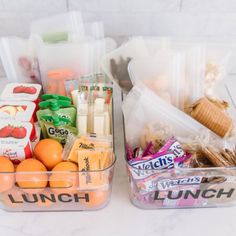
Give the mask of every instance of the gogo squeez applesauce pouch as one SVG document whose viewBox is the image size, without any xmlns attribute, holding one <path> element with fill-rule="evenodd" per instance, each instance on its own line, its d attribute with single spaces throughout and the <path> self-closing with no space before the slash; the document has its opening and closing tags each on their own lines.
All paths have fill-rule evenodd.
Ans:
<svg viewBox="0 0 236 236">
<path fill-rule="evenodd" d="M 49 138 L 54 139 L 58 141 L 62 144 L 64 145 L 66 142 L 67 137 L 70 135 L 77 135 L 77 130 L 76 128 L 69 125 L 70 121 L 68 118 L 59 117 L 59 116 L 55 114 L 56 115 L 50 116 L 42 116 L 41 118 L 41 122 L 43 123 L 45 131 L 46 131 L 48 139 Z"/>
<path fill-rule="evenodd" d="M 45 128 L 44 122 L 46 120 L 41 118 L 43 117 L 41 116 L 50 116 L 57 115 L 58 117 L 68 119 L 67 125 L 71 126 L 72 127 L 76 127 L 76 112 L 77 114 L 76 108 L 72 105 L 70 100 L 61 100 L 53 99 L 49 99 L 45 101 L 39 103 L 40 110 L 37 112 L 37 116 L 42 133 L 43 137 L 46 138 L 48 137 L 48 134 Z M 50 122 L 50 120 L 47 120 L 47 122 Z"/>
</svg>

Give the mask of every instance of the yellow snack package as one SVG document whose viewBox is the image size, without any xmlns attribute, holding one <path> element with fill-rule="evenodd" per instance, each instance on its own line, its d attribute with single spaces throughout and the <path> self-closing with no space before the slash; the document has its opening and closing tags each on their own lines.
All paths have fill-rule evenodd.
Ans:
<svg viewBox="0 0 236 236">
<path fill-rule="evenodd" d="M 78 163 L 78 151 L 83 150 L 93 150 L 97 148 L 101 148 L 108 149 L 112 148 L 112 142 L 108 139 L 102 138 L 104 139 L 93 137 L 86 136 L 82 136 L 80 137 L 70 137 L 65 147 L 64 158 L 66 160 L 72 161 L 73 162 Z"/>
<path fill-rule="evenodd" d="M 103 170 L 110 166 L 111 163 L 113 158 L 113 154 L 112 149 L 98 148 L 95 149 L 81 150 L 80 149 L 77 153 L 78 162 L 79 170 L 82 173 L 79 173 L 79 188 L 82 189 L 92 189 L 105 186 L 109 184 L 109 172 L 105 170 Z"/>
<path fill-rule="evenodd" d="M 79 189 L 92 189 L 96 188 L 105 187 L 109 184 L 109 171 L 105 169 L 107 168 L 114 162 L 114 157 L 111 137 L 99 137 L 83 136 L 79 137 L 73 136 L 69 136 L 63 152 L 63 159 L 68 160 L 74 162 L 78 164 L 79 176 Z"/>
</svg>

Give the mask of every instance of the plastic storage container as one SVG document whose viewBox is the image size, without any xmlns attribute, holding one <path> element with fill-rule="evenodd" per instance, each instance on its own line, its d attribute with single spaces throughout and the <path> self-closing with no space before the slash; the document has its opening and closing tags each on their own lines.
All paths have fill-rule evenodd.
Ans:
<svg viewBox="0 0 236 236">
<path fill-rule="evenodd" d="M 8 190 L 0 193 L 0 207 L 5 210 L 10 211 L 73 211 L 96 210 L 100 209 L 106 206 L 110 199 L 115 160 L 115 156 L 113 155 L 111 165 L 107 168 L 99 171 L 67 172 L 44 172 L 0 173 L 0 183 L 4 181 L 7 186 L 2 184 L 2 188 L 8 189 Z M 24 182 L 24 186 L 30 186 L 33 181 L 48 181 L 47 187 L 43 188 L 20 188 L 16 181 Z M 79 181 L 82 178 L 89 182 L 90 181 L 95 181 L 93 187 L 86 187 L 80 188 Z"/>
<path fill-rule="evenodd" d="M 127 163 L 129 182 L 129 191 L 131 202 L 136 206 L 143 209 L 157 209 L 172 208 L 215 207 L 235 205 L 236 201 L 236 168 L 193 168 L 157 171 L 158 170 L 142 170 L 132 167 Z M 148 176 L 149 181 L 142 182 L 141 179 L 137 180 L 138 177 L 144 176 Z M 154 191 L 150 191 L 151 188 Z"/>
<path fill-rule="evenodd" d="M 172 208 L 215 207 L 235 205 L 236 203 L 236 167 L 220 167 L 198 168 L 179 168 L 160 170 L 155 169 L 154 166 L 161 163 L 154 162 L 142 169 L 133 167 L 126 161 L 129 183 L 129 193 L 131 202 L 136 206 L 143 209 L 159 209 Z M 127 137 L 127 129 L 126 131 L 126 139 Z"/>
<path fill-rule="evenodd" d="M 126 160 L 126 165 L 128 173 L 129 185 L 129 193 L 131 202 L 136 206 L 143 209 L 154 209 L 177 208 L 191 208 L 231 206 L 236 204 L 236 167 L 220 167 L 198 168 L 178 168 L 159 170 L 155 169 L 154 166 L 161 163 L 154 162 L 142 169 L 131 166 Z M 226 92 L 225 96 L 233 95 L 235 83 L 226 83 L 227 87 L 231 86 L 230 93 Z M 231 113 L 235 118 L 235 111 L 233 105 L 231 105 L 232 113 Z M 235 99 L 231 96 L 233 103 Z M 146 112 L 145 115 L 151 115 Z M 126 139 L 127 137 L 127 129 L 126 131 Z"/>
<path fill-rule="evenodd" d="M 116 158 L 114 154 L 110 154 L 109 163 L 106 168 L 95 171 L 79 171 L 71 172 L 67 171 L 61 172 L 57 171 L 39 172 L 0 172 L 0 208 L 9 211 L 73 211 L 96 210 L 101 209 L 107 205 L 110 199 L 112 187 L 112 182 L 114 169 Z M 4 80 L 0 80 L 0 92 L 4 88 L 5 82 Z M 47 187 L 42 188 L 30 187 L 35 186 L 35 182 Z M 23 182 L 24 188 L 17 183 Z M 36 142 L 36 141 L 31 143 L 33 148 Z"/>
</svg>

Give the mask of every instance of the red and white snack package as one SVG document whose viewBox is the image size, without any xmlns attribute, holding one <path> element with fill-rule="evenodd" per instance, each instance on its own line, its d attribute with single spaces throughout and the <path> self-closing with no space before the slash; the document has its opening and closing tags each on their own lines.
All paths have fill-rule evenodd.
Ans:
<svg viewBox="0 0 236 236">
<path fill-rule="evenodd" d="M 30 101 L 34 102 L 36 106 L 33 116 L 34 121 L 38 120 L 37 119 L 36 116 L 36 112 L 38 109 L 39 97 L 42 87 L 40 84 L 20 83 L 10 83 L 6 85 L 3 91 L 0 96 L 0 99 L 6 101 Z"/>
<path fill-rule="evenodd" d="M 34 125 L 33 115 L 36 107 L 35 103 L 27 101 L 0 101 L 0 120 L 6 120 L 19 121 L 30 122 L 32 125 L 32 132 L 30 138 L 31 141 L 34 141 L 36 138 L 36 133 Z"/>
<path fill-rule="evenodd" d="M 6 85 L 1 95 L 1 100 L 8 100 L 17 101 L 21 100 L 26 101 L 36 101 L 38 98 L 42 87 L 38 84 L 22 83 L 10 83 Z"/>
<path fill-rule="evenodd" d="M 29 122 L 12 121 L 8 120 L 0 120 L 0 156 L 5 156 L 12 160 L 14 164 L 17 164 L 25 159 L 33 157 L 32 156 L 32 151 L 30 141 L 30 137 L 32 130 L 32 124 Z"/>
</svg>

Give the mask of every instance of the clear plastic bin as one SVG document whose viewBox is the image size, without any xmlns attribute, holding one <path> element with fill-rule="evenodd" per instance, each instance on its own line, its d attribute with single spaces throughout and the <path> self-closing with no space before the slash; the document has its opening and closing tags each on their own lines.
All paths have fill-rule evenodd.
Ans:
<svg viewBox="0 0 236 236">
<path fill-rule="evenodd" d="M 167 170 L 142 170 L 132 167 L 127 163 L 129 182 L 129 190 L 131 202 L 136 206 L 143 209 L 154 209 L 177 208 L 186 208 L 215 207 L 235 205 L 236 201 L 236 167 L 226 168 L 183 168 Z"/>
<path fill-rule="evenodd" d="M 110 199 L 113 175 L 116 158 L 114 155 L 110 166 L 105 169 L 97 171 L 69 172 L 39 172 L 5 173 L 0 173 L 0 182 L 6 191 L 0 193 L 0 207 L 5 210 L 10 211 L 73 211 L 96 210 L 100 209 L 106 206 Z M 47 186 L 44 188 L 38 188 L 30 187 L 33 181 L 40 181 L 47 182 Z M 80 187 L 79 180 L 84 178 L 88 183 L 92 181 L 94 184 L 88 188 L 84 183 L 82 188 Z M 16 183 L 23 182 L 26 187 L 22 188 Z"/>
<path fill-rule="evenodd" d="M 155 163 L 150 164 L 150 166 L 146 166 L 145 169 L 138 169 L 132 166 L 128 163 L 126 157 L 126 164 L 128 172 L 129 182 L 129 190 L 131 202 L 136 206 L 143 209 L 154 209 L 177 208 L 188 208 L 215 207 L 235 205 L 236 203 L 236 167 L 220 167 L 198 168 L 177 168 L 171 169 L 157 170 L 151 165 L 155 165 Z M 231 104 L 228 91 L 226 91 L 223 85 L 218 92 L 226 101 L 230 101 L 229 113 L 235 118 L 235 108 L 233 104 Z M 231 86 L 232 90 L 230 94 L 234 94 L 234 85 L 226 83 L 227 87 Z"/>
</svg>

